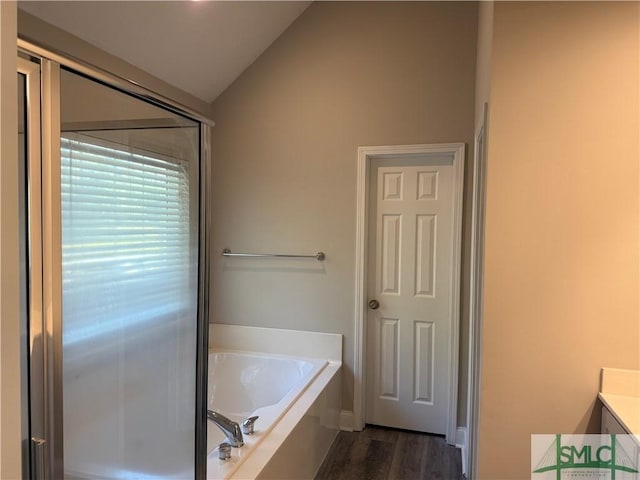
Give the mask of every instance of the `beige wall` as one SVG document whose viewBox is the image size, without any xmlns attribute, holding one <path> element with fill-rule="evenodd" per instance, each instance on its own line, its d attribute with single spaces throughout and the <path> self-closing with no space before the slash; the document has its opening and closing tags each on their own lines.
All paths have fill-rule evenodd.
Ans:
<svg viewBox="0 0 640 480">
<path fill-rule="evenodd" d="M 176 116 L 155 106 L 131 97 L 118 91 L 64 70 L 61 74 L 61 81 L 60 92 L 62 105 L 61 112 L 61 120 L 63 128 L 68 124 L 95 122 L 106 124 L 117 123 L 121 121 L 150 120 L 167 119 Z"/>
<path fill-rule="evenodd" d="M 489 101 L 490 97 L 491 81 L 491 62 L 493 31 L 494 1 L 480 1 L 478 9 L 478 29 L 476 71 L 475 98 L 475 128 L 477 133 L 483 122 L 484 118 L 484 104 Z"/>
<path fill-rule="evenodd" d="M 535 433 L 581 433 L 598 431 L 600 417 L 597 397 L 600 367 L 640 368 L 639 267 L 639 53 L 639 3 L 513 3 L 495 2 L 489 138 L 483 362 L 480 422 L 480 477 L 485 478 L 530 478 L 530 434 Z"/>
<path fill-rule="evenodd" d="M 16 6 L 15 2 L 3 1 L 0 5 L 0 263 L 0 441 L 0 479 L 21 479 L 20 357 L 20 327 L 19 280 L 19 259 L 18 214 L 14 206 L 18 204 L 18 148 L 17 95 Z"/>
<path fill-rule="evenodd" d="M 356 163 L 358 146 L 450 142 L 472 142 L 473 127 L 477 5 L 468 3 L 408 2 L 317 2 L 310 7 L 213 105 L 213 169 L 212 322 L 322 331 L 344 334 L 344 371 L 343 408 L 351 410 L 353 397 L 355 261 Z M 327 253 L 323 268 L 315 263 L 290 262 L 224 261 L 219 254 L 225 246 L 237 251 Z M 461 374 L 462 397 L 466 389 L 466 363 Z M 460 422 L 465 423 L 466 404 L 460 403 Z M 466 330 L 466 311 L 462 327 Z"/>
</svg>

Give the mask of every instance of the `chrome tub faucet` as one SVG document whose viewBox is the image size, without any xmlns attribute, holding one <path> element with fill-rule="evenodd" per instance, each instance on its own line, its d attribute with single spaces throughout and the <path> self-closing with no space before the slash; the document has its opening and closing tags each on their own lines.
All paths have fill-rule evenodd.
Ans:
<svg viewBox="0 0 640 480">
<path fill-rule="evenodd" d="M 231 420 L 221 414 L 211 410 L 207 410 L 207 419 L 220 428 L 227 437 L 227 442 L 233 447 L 242 447 L 244 444 L 243 435 L 238 423 Z"/>
<path fill-rule="evenodd" d="M 254 416 L 250 417 L 243 421 L 242 426 L 219 413 L 212 410 L 207 410 L 207 419 L 220 428 L 227 437 L 227 443 L 236 448 L 244 446 L 243 434 L 253 435 L 254 431 L 254 425 L 259 416 Z"/>
</svg>

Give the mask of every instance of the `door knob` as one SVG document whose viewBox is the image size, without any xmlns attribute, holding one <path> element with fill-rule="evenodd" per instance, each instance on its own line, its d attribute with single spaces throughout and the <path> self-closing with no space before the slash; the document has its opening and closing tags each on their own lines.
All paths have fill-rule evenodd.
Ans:
<svg viewBox="0 0 640 480">
<path fill-rule="evenodd" d="M 371 299 L 368 304 L 369 308 L 374 310 L 379 308 L 380 304 L 379 303 L 376 299 Z"/>
</svg>

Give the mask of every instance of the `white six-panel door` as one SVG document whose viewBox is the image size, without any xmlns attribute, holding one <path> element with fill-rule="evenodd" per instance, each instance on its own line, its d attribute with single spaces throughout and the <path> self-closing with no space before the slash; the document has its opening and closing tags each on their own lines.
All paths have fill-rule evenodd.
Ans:
<svg viewBox="0 0 640 480">
<path fill-rule="evenodd" d="M 451 319 L 454 230 L 453 163 L 451 155 L 430 155 L 419 158 L 374 160 L 371 166 L 369 208 L 368 300 L 370 304 L 366 321 L 367 340 L 366 355 L 367 386 L 365 419 L 367 423 L 446 435 L 452 380 Z"/>
</svg>

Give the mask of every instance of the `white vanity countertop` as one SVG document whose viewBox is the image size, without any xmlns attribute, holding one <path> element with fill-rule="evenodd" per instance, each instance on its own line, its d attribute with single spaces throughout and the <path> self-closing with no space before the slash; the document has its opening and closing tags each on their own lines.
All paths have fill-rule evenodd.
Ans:
<svg viewBox="0 0 640 480">
<path fill-rule="evenodd" d="M 601 385 L 600 392 L 598 396 L 603 403 L 617 420 L 628 432 L 636 435 L 640 434 L 640 371 L 636 370 L 627 370 L 607 368 L 603 368 L 601 375 Z"/>
<path fill-rule="evenodd" d="M 640 397 L 610 394 L 600 392 L 599 398 L 617 420 L 629 433 L 636 434 L 640 434 Z"/>
</svg>

